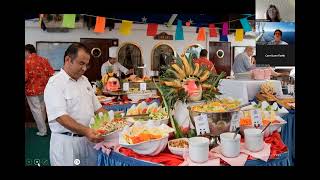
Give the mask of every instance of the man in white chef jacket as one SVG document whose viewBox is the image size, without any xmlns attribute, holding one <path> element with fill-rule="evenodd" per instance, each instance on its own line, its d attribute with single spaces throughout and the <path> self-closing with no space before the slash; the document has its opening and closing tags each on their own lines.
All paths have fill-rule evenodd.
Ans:
<svg viewBox="0 0 320 180">
<path fill-rule="evenodd" d="M 71 166 L 75 165 L 86 166 L 92 166 L 96 165 L 97 159 L 97 152 L 93 147 L 95 142 L 96 143 L 103 141 L 103 138 L 94 130 L 89 127 L 90 119 L 97 113 L 106 111 L 101 105 L 94 93 L 93 89 L 88 80 L 83 74 L 84 74 L 88 67 L 90 57 L 88 49 L 82 43 L 74 43 L 67 48 L 64 57 L 64 65 L 60 72 L 50 78 L 44 91 L 44 99 L 48 116 L 49 126 L 52 132 L 50 142 L 50 162 L 52 166 Z"/>
<path fill-rule="evenodd" d="M 113 73 L 115 73 L 119 78 L 122 72 L 126 75 L 130 74 L 134 72 L 134 70 L 132 69 L 129 70 L 118 62 L 117 55 L 117 47 L 110 47 L 109 50 L 109 60 L 102 65 L 101 70 L 101 76 L 102 76 L 107 73 L 108 67 L 112 67 Z"/>
</svg>

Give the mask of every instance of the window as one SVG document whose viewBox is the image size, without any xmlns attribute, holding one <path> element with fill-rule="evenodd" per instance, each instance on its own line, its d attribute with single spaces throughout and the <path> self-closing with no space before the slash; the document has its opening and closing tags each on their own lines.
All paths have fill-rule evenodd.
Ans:
<svg viewBox="0 0 320 180">
<path fill-rule="evenodd" d="M 172 47 L 170 45 L 166 44 L 157 44 L 153 49 L 152 53 L 152 57 L 151 70 L 154 71 L 159 71 L 161 76 L 162 73 L 160 68 L 163 66 L 168 65 L 173 61 L 174 51 Z"/>
<path fill-rule="evenodd" d="M 137 67 L 144 65 L 142 59 L 141 51 L 139 47 L 136 45 L 132 43 L 126 43 L 119 49 L 118 56 L 118 60 L 120 64 L 121 64 L 128 69 L 134 68 L 135 74 L 141 77 L 143 76 L 143 69 Z"/>
</svg>

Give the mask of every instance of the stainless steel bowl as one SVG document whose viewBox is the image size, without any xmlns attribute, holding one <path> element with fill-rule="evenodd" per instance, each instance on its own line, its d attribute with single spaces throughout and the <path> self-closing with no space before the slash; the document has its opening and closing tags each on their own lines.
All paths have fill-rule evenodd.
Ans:
<svg viewBox="0 0 320 180">
<path fill-rule="evenodd" d="M 233 112 L 229 112 L 213 113 L 204 113 L 203 114 L 207 114 L 210 132 L 210 135 L 213 136 L 218 136 L 222 133 L 227 132 L 229 132 L 230 128 L 231 121 L 232 115 Z M 190 109 L 190 116 L 193 124 L 195 124 L 194 119 L 193 117 L 201 115 L 202 113 L 202 112 L 191 111 Z"/>
</svg>

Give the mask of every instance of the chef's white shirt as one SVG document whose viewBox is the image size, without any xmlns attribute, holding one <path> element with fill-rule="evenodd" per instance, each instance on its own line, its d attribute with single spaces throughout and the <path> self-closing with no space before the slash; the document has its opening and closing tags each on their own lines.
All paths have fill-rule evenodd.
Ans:
<svg viewBox="0 0 320 180">
<path fill-rule="evenodd" d="M 102 76 L 106 73 L 108 66 L 112 66 L 113 72 L 114 73 L 119 77 L 121 74 L 122 71 L 125 75 L 126 74 L 128 73 L 128 69 L 123 66 L 118 62 L 117 62 L 113 64 L 112 64 L 108 61 L 104 63 L 101 68 L 101 76 Z"/>
<path fill-rule="evenodd" d="M 46 109 L 48 117 L 49 126 L 52 132 L 55 133 L 72 132 L 64 127 L 58 122 L 55 120 L 59 117 L 63 115 L 68 115 L 76 121 L 81 124 L 88 127 L 91 119 L 94 115 L 95 111 L 102 107 L 100 103 L 95 95 L 92 87 L 88 80 L 85 76 L 82 76 L 77 80 L 72 79 L 62 68 L 60 72 L 50 78 L 48 82 L 44 91 L 44 100 L 46 105 Z"/>
</svg>

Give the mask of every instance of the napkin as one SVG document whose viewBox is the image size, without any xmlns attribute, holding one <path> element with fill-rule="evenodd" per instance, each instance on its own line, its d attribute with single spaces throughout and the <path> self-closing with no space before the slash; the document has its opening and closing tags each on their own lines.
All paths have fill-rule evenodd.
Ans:
<svg viewBox="0 0 320 180">
<path fill-rule="evenodd" d="M 257 159 L 260 159 L 266 162 L 268 161 L 270 154 L 271 148 L 271 144 L 264 143 L 264 147 L 261 151 L 257 152 L 252 152 L 248 150 L 245 148 L 245 144 L 243 143 L 241 143 L 240 148 L 240 152 L 244 153 L 253 157 Z"/>
<path fill-rule="evenodd" d="M 183 156 L 184 160 L 185 161 L 178 166 L 220 166 L 220 158 L 214 157 L 211 152 L 210 154 L 209 152 L 208 157 L 209 155 L 208 161 L 207 161 L 203 163 L 197 163 L 192 161 L 189 156 L 188 152 L 184 152 Z"/>
<path fill-rule="evenodd" d="M 230 165 L 233 166 L 244 166 L 245 162 L 247 161 L 248 155 L 244 153 L 242 153 L 240 152 L 239 156 L 232 158 L 224 157 L 226 156 L 222 155 L 221 151 L 220 146 L 218 146 L 214 148 L 209 151 L 211 152 L 213 157 L 220 158 Z"/>
</svg>

